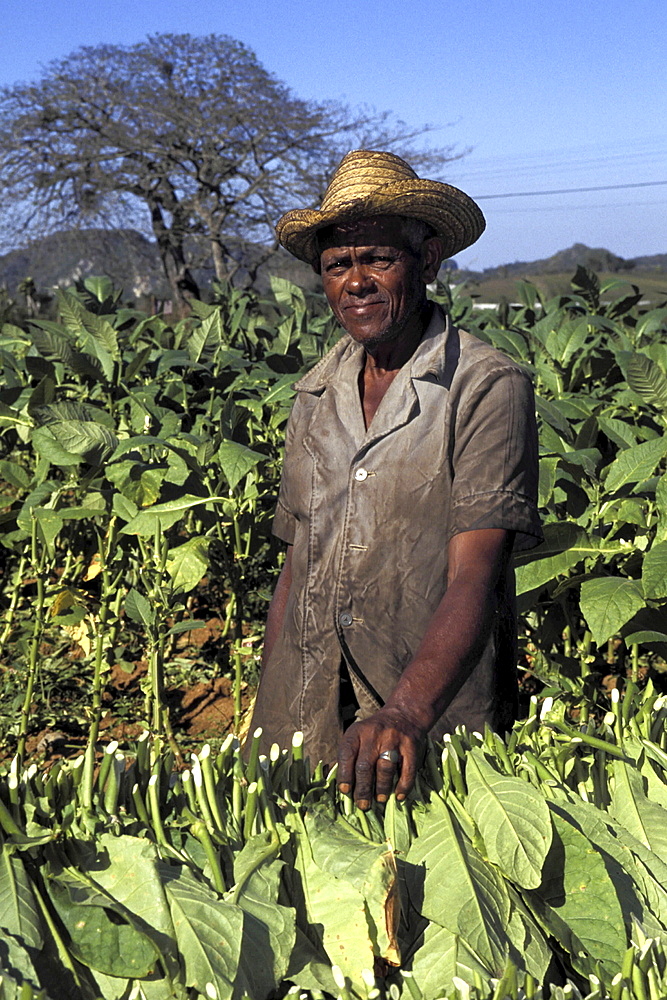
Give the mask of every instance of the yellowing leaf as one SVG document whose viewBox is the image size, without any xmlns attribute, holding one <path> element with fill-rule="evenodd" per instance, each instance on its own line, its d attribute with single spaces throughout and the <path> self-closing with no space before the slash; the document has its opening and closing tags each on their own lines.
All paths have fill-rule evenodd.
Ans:
<svg viewBox="0 0 667 1000">
<path fill-rule="evenodd" d="M 90 655 L 92 648 L 92 641 L 91 637 L 93 621 L 92 616 L 88 616 L 75 625 L 68 625 L 62 626 L 64 630 L 82 649 L 86 658 Z"/>
<path fill-rule="evenodd" d="M 55 597 L 51 606 L 51 615 L 55 617 L 62 614 L 74 606 L 79 603 L 78 596 L 75 591 L 68 589 L 63 589 Z"/>
<path fill-rule="evenodd" d="M 99 553 L 95 553 L 92 558 L 88 567 L 82 579 L 87 582 L 93 580 L 102 573 L 102 568 L 101 559 Z"/>
</svg>

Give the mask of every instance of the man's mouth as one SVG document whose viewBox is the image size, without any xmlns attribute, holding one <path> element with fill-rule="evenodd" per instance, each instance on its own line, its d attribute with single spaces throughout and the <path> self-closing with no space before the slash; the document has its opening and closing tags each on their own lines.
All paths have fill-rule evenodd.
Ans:
<svg viewBox="0 0 667 1000">
<path fill-rule="evenodd" d="M 363 315 L 365 312 L 373 310 L 376 308 L 384 305 L 384 303 L 380 301 L 370 301 L 372 302 L 354 303 L 350 304 L 344 307 L 344 312 L 351 313 L 354 315 Z"/>
</svg>

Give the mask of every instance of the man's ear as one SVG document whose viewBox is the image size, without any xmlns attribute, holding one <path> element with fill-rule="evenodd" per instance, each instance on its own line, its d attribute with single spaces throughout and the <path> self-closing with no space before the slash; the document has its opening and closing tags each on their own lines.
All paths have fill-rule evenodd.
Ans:
<svg viewBox="0 0 667 1000">
<path fill-rule="evenodd" d="M 435 280 L 444 256 L 444 248 L 442 239 L 439 237 L 430 237 L 424 241 L 422 246 L 423 264 L 422 273 L 425 284 L 429 284 Z"/>
</svg>

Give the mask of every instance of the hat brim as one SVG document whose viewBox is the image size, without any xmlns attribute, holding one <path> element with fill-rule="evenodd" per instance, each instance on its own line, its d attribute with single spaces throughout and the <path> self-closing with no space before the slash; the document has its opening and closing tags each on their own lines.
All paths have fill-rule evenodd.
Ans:
<svg viewBox="0 0 667 1000">
<path fill-rule="evenodd" d="M 486 224 L 482 211 L 472 198 L 453 186 L 440 182 L 415 178 L 394 183 L 388 188 L 377 190 L 370 195 L 345 202 L 327 211 L 308 209 L 297 209 L 287 212 L 278 222 L 276 230 L 280 244 L 296 257 L 319 269 L 318 231 L 332 225 L 380 215 L 403 216 L 423 221 L 432 227 L 436 235 L 443 240 L 444 258 L 449 258 L 474 243 L 484 231 Z"/>
</svg>

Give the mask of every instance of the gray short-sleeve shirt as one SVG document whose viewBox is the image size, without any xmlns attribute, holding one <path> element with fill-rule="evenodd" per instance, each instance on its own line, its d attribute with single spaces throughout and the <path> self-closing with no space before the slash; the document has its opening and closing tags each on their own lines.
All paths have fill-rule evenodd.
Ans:
<svg viewBox="0 0 667 1000">
<path fill-rule="evenodd" d="M 537 511 L 537 440 L 532 387 L 525 371 L 508 357 L 456 327 L 437 308 L 416 352 L 397 374 L 366 430 L 357 386 L 365 352 L 347 335 L 296 385 L 297 395 L 288 426 L 284 467 L 273 533 L 292 545 L 292 583 L 283 627 L 261 679 L 253 724 L 264 726 L 266 743 L 288 744 L 294 730 L 302 730 L 310 757 L 334 762 L 341 729 L 338 688 L 341 657 L 347 662 L 363 714 L 368 714 L 385 701 L 419 646 L 431 617 L 446 591 L 449 539 L 458 532 L 495 527 L 515 531 L 515 548 L 531 547 L 542 538 Z M 498 590 L 493 632 L 482 657 L 432 732 L 438 737 L 462 722 L 477 730 L 486 722 L 500 730 L 511 724 L 516 701 L 516 665 L 513 581 L 504 580 Z"/>
</svg>

